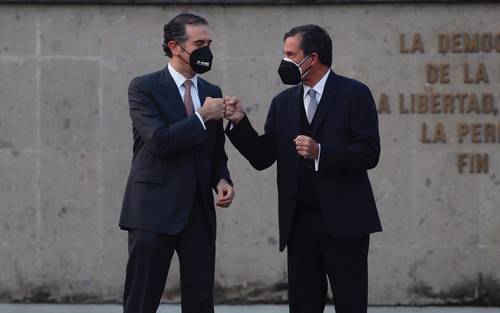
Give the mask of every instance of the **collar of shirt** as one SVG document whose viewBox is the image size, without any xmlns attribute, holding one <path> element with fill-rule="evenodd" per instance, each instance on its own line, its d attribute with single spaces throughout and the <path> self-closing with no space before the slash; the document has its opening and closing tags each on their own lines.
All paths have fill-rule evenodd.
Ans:
<svg viewBox="0 0 500 313">
<path fill-rule="evenodd" d="M 169 63 L 168 64 L 168 68 L 169 72 L 173 79 L 176 84 L 177 88 L 180 89 L 181 87 L 184 88 L 183 83 L 189 78 L 186 78 L 179 72 Z M 197 90 L 197 76 L 199 75 L 196 75 L 189 79 L 193 82 L 192 86 Z"/>
<path fill-rule="evenodd" d="M 330 70 L 326 72 L 326 73 L 318 82 L 315 86 L 311 87 L 304 84 L 303 83 L 303 88 L 304 94 L 303 92 L 303 97 L 304 103 L 306 100 L 306 96 L 308 96 L 308 92 L 311 88 L 315 90 L 317 92 L 317 96 L 318 104 L 320 100 L 324 90 L 327 79 L 331 71 L 332 70 Z"/>
</svg>

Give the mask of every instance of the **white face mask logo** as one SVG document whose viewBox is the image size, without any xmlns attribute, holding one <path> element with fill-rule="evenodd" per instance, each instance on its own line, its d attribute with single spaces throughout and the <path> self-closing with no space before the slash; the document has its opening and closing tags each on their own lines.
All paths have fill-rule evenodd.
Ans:
<svg viewBox="0 0 500 313">
<path fill-rule="evenodd" d="M 199 61 L 199 59 L 196 63 L 197 65 L 206 66 L 204 67 L 209 67 L 210 65 L 210 63 L 209 62 Z"/>
</svg>

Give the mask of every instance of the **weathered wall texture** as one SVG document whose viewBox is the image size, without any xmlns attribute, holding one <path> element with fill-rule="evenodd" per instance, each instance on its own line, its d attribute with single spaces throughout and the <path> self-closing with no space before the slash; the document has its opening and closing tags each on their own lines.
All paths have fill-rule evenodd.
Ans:
<svg viewBox="0 0 500 313">
<path fill-rule="evenodd" d="M 475 113 L 473 95 L 492 94 L 496 110 L 500 109 L 500 53 L 495 50 L 495 34 L 500 33 L 500 5 L 406 5 L 256 6 L 60 6 L 0 5 L 0 301 L 115 302 L 121 299 L 126 258 L 126 234 L 117 228 L 121 199 L 131 157 L 131 130 L 127 104 L 127 84 L 133 76 L 163 68 L 167 61 L 162 55 L 162 25 L 180 11 L 194 11 L 209 19 L 214 39 L 215 67 L 206 77 L 221 85 L 225 94 L 240 95 L 255 126 L 261 131 L 271 97 L 283 89 L 275 70 L 281 58 L 282 34 L 295 25 L 314 22 L 324 26 L 334 36 L 335 70 L 368 83 L 380 107 L 380 125 L 383 150 L 379 166 L 370 172 L 385 231 L 372 237 L 370 257 L 370 304 L 500 304 L 500 134 L 485 136 L 484 127 L 471 125 L 461 144 L 456 131 L 459 123 L 500 123 L 498 115 L 489 112 Z M 286 255 L 278 253 L 277 204 L 274 168 L 256 173 L 229 143 L 230 167 L 237 187 L 237 198 L 231 208 L 218 210 L 219 230 L 216 281 L 218 302 L 286 301 Z M 475 53 L 438 53 L 438 33 L 450 34 L 450 38 L 465 31 L 472 39 L 474 33 L 492 33 L 493 49 Z M 466 93 L 470 96 L 464 102 L 470 113 L 460 114 L 458 95 L 455 113 L 400 113 L 410 106 L 411 93 L 429 95 L 431 100 L 416 95 L 419 111 L 424 112 L 426 102 L 438 112 L 438 95 Z M 166 290 L 166 300 L 178 300 L 178 277 L 176 261 Z M 488 173 L 470 173 L 470 162 L 478 153 L 481 172 L 485 153 L 489 156 Z M 443 64 L 440 81 L 426 80 L 426 64 Z M 475 75 L 483 62 L 489 77 Z M 469 76 L 464 77 L 464 62 L 470 64 Z M 458 158 L 466 163 L 459 175 Z M 403 107 L 399 108 L 400 93 L 404 99 Z M 477 83 L 463 82 L 472 77 Z M 461 45 L 455 42 L 455 52 Z"/>
</svg>

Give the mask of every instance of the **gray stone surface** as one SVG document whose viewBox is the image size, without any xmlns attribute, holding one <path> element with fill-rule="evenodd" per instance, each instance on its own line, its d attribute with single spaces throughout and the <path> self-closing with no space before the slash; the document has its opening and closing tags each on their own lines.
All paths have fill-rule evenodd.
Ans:
<svg viewBox="0 0 500 313">
<path fill-rule="evenodd" d="M 309 0 L 0 0 L 0 3 L 31 3 L 54 4 L 151 4 L 155 5 L 160 4 L 220 4 L 224 5 L 233 4 L 285 4 L 310 4 Z M 470 3 L 468 2 L 482 3 L 495 2 L 495 0 L 315 0 L 316 3 L 321 4 L 369 4 L 392 3 Z"/>
<path fill-rule="evenodd" d="M 0 56 L 4 56 L 8 55 L 12 56 L 16 56 L 20 55 L 25 56 L 33 56 L 36 54 L 37 40 L 37 10 L 33 7 L 20 8 L 13 6 L 2 6 L 2 18 L 0 21 Z"/>
<path fill-rule="evenodd" d="M 43 150 L 86 151 L 94 151 L 98 149 L 99 123 L 100 115 L 99 104 L 99 62 L 94 60 L 52 59 L 41 61 L 40 88 L 40 100 L 41 114 L 40 118 L 41 130 L 41 146 Z"/>
<path fill-rule="evenodd" d="M 435 37 L 438 32 L 500 32 L 498 4 L 475 4 L 446 5 L 414 4 L 292 6 L 159 5 L 155 6 L 99 5 L 0 5 L 0 228 L 0 301 L 50 302 L 120 302 L 122 294 L 127 253 L 127 237 L 117 226 L 123 191 L 131 159 L 131 130 L 127 99 L 128 82 L 135 76 L 162 69 L 168 62 L 161 49 L 163 24 L 180 11 L 192 11 L 208 18 L 213 36 L 214 70 L 203 77 L 221 86 L 224 94 L 240 96 L 255 127 L 262 132 L 270 101 L 283 87 L 276 73 L 281 56 L 283 33 L 297 24 L 314 22 L 323 25 L 332 35 L 334 42 L 334 68 L 337 72 L 366 82 L 378 103 L 383 92 L 389 96 L 392 113 L 379 115 L 382 149 L 380 165 L 369 173 L 385 231 L 371 237 L 369 302 L 373 305 L 500 305 L 500 156 L 497 144 L 458 144 L 454 130 L 458 121 L 499 123 L 499 117 L 482 115 L 398 114 L 397 102 L 398 94 L 441 92 L 490 92 L 494 94 L 496 107 L 500 110 L 500 70 L 497 52 L 469 54 L 438 54 Z M 230 208 L 218 209 L 218 229 L 216 283 L 216 300 L 220 303 L 265 303 L 286 301 L 286 254 L 278 252 L 277 205 L 275 168 L 257 173 L 229 142 L 226 146 L 238 197 Z M 457 174 L 456 152 L 490 153 L 489 174 Z M 89 312 L 120 311 L 119 306 L 72 307 L 58 306 L 0 306 L 0 312 L 38 312 L 60 310 Z M 461 83 L 463 61 L 487 64 L 491 83 L 477 85 Z M 448 62 L 454 82 L 448 84 L 425 84 L 424 64 L 429 62 Z M 442 122 L 450 132 L 447 144 L 421 144 L 420 125 Z M 399 54 L 399 35 L 422 33 L 426 53 Z M 174 258 L 164 297 L 165 301 L 179 301 L 178 260 Z M 470 309 L 416 309 L 400 312 L 483 312 Z M 286 312 L 286 307 L 259 307 L 264 312 Z M 373 307 L 371 312 L 388 312 L 399 309 Z M 220 312 L 230 312 L 234 307 L 221 307 Z M 242 313 L 256 307 L 237 307 Z M 177 307 L 161 307 L 166 313 Z"/>
<path fill-rule="evenodd" d="M 76 10 L 71 7 L 50 7 L 40 12 L 39 19 L 39 31 L 41 39 L 41 54 L 44 56 L 57 56 L 61 55 L 82 56 L 100 56 L 102 51 L 102 38 L 100 30 L 103 30 L 103 19 L 99 11 L 84 8 Z"/>
<path fill-rule="evenodd" d="M 38 272 L 40 268 L 40 261 L 37 257 L 39 229 L 37 223 L 39 215 L 36 186 L 36 179 L 33 175 L 37 168 L 36 155 L 27 151 L 20 152 L 15 150 L 0 149 L 0 191 L 2 195 L 0 230 L 0 257 L 2 264 L 0 274 L 0 284 L 2 288 L 0 294 L 4 301 L 14 298 L 29 298 L 31 289 L 40 283 Z"/>
<path fill-rule="evenodd" d="M 22 59 L 0 60 L 0 71 L 2 74 L 0 77 L 0 103 L 2 109 L 0 113 L 0 132 L 3 136 L 0 140 L 0 149 L 12 149 L 16 150 L 32 148 L 36 144 L 37 134 L 37 108 L 36 104 L 37 98 L 37 84 L 36 77 L 37 65 L 36 61 L 30 58 Z"/>
<path fill-rule="evenodd" d="M 40 244 L 41 277 L 42 282 L 38 289 L 46 295 L 38 301 L 83 302 L 100 298 L 102 286 L 98 278 L 102 275 L 99 270 L 102 250 L 102 211 L 99 205 L 99 180 L 97 172 L 99 164 L 99 156 L 96 152 L 88 153 L 45 152 L 41 154 L 40 193 L 41 217 Z"/>
<path fill-rule="evenodd" d="M 29 304 L 0 304 L 0 312 L 5 313 L 114 313 L 122 312 L 122 307 L 117 305 L 51 305 Z M 369 307 L 368 313 L 499 313 L 500 309 L 496 308 L 478 308 L 466 307 L 462 308 L 450 307 L 426 307 L 422 308 L 408 307 Z M 215 313 L 285 313 L 289 312 L 287 306 L 283 305 L 254 305 L 248 306 L 234 305 L 223 305 L 216 306 Z M 180 306 L 176 305 L 161 305 L 157 313 L 172 313 L 180 311 Z M 324 312 L 331 313 L 336 312 L 332 306 L 327 306 Z"/>
</svg>

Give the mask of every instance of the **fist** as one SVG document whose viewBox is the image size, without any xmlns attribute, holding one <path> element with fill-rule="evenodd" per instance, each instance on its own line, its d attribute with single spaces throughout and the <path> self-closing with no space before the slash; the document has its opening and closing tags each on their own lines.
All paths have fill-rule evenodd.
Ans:
<svg viewBox="0 0 500 313">
<path fill-rule="evenodd" d="M 224 114 L 224 100 L 221 98 L 215 98 L 207 97 L 204 102 L 203 105 L 198 111 L 202 117 L 204 121 L 213 120 L 219 120 L 223 118 Z"/>
<path fill-rule="evenodd" d="M 319 147 L 318 143 L 315 142 L 315 140 L 307 136 L 302 135 L 298 135 L 294 140 L 295 146 L 296 144 L 296 149 L 299 155 L 305 158 L 311 159 L 315 159 L 314 160 L 318 158 L 319 151 Z"/>
<path fill-rule="evenodd" d="M 224 179 L 220 179 L 220 180 L 216 188 L 217 190 L 217 199 L 216 204 L 217 206 L 225 208 L 230 206 L 233 200 L 235 195 L 234 188 Z"/>
<path fill-rule="evenodd" d="M 224 97 L 224 108 L 225 106 L 224 113 L 224 117 L 235 124 L 238 124 L 245 115 L 245 113 L 241 104 L 240 100 L 236 97 L 231 96 L 228 96 Z"/>
</svg>

